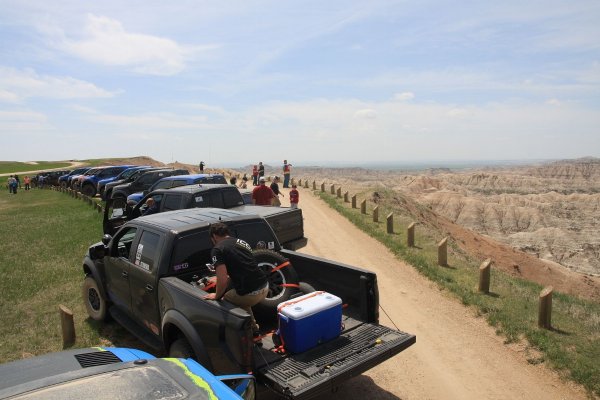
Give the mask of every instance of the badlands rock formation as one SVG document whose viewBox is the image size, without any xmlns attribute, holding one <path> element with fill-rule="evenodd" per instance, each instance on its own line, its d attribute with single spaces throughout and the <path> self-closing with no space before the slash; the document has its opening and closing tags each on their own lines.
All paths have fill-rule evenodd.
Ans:
<svg viewBox="0 0 600 400">
<path fill-rule="evenodd" d="M 295 170 L 297 176 L 338 184 L 353 193 L 359 193 L 373 201 L 381 201 L 395 204 L 418 222 L 453 236 L 465 250 L 478 257 L 494 257 L 501 268 L 542 284 L 560 286 L 564 291 L 576 293 L 590 289 L 591 297 L 596 298 L 600 295 L 600 232 L 600 158 L 575 159 L 537 165 L 485 168 L 474 170 L 452 170 L 441 168 L 419 172 L 370 170 L 359 168 L 304 168 Z M 570 280 L 575 280 L 576 288 L 571 288 Z"/>
</svg>

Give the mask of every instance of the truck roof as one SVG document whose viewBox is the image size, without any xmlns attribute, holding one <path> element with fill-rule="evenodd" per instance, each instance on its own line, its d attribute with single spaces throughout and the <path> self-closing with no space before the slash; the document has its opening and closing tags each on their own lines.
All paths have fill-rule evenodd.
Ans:
<svg viewBox="0 0 600 400">
<path fill-rule="evenodd" d="M 141 223 L 157 227 L 163 230 L 169 230 L 178 233 L 182 233 L 188 231 L 207 227 L 214 223 L 221 222 L 225 223 L 234 221 L 255 220 L 259 219 L 264 221 L 259 215 L 250 213 L 217 208 L 192 208 L 159 213 L 140 217 L 132 221 L 135 225 Z"/>
<path fill-rule="evenodd" d="M 172 188 L 157 189 L 151 192 L 156 194 L 165 192 L 172 193 L 194 193 L 207 191 L 212 190 L 218 190 L 224 187 L 236 187 L 229 184 L 192 184 L 190 185 L 185 185 Z"/>
</svg>

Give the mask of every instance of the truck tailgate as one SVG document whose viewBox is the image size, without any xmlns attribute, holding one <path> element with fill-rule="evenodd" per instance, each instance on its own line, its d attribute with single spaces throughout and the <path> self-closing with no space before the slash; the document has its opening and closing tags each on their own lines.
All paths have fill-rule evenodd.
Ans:
<svg viewBox="0 0 600 400">
<path fill-rule="evenodd" d="M 401 352 L 416 342 L 416 336 L 375 324 L 364 323 L 345 331 L 337 338 L 300 354 L 290 354 L 281 359 L 262 354 L 256 357 L 259 364 L 256 370 L 262 381 L 277 391 L 293 399 L 309 399 L 319 395 L 331 392 L 344 381 L 365 371 Z"/>
</svg>

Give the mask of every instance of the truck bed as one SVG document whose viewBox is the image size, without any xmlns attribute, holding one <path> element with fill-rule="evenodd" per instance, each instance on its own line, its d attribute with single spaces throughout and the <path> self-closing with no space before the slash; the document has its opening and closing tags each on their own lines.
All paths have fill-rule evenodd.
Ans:
<svg viewBox="0 0 600 400">
<path fill-rule="evenodd" d="M 356 376 L 406 349 L 417 341 L 415 336 L 376 324 L 362 323 L 349 317 L 344 317 L 345 328 L 339 337 L 300 354 L 278 354 L 273 352 L 273 342 L 267 338 L 263 338 L 263 346 L 255 351 L 256 372 L 263 382 L 270 386 L 275 390 L 294 399 L 309 399 L 319 395 L 332 392 L 340 384 L 351 377 Z"/>
</svg>

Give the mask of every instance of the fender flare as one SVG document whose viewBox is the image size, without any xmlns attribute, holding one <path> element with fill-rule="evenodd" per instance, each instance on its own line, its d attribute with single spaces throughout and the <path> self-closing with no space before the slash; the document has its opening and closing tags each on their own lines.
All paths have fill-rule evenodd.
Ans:
<svg viewBox="0 0 600 400">
<path fill-rule="evenodd" d="M 83 262 L 83 267 L 84 275 L 90 275 L 94 278 L 97 283 L 102 296 L 108 301 L 107 293 L 105 289 L 105 283 L 103 279 L 102 280 L 102 275 L 94 263 L 88 255 L 86 255 Z"/>
<path fill-rule="evenodd" d="M 162 319 L 162 327 L 161 327 L 164 345 L 167 352 L 170 344 L 177 339 L 177 337 L 173 337 L 166 328 L 168 324 L 175 326 L 185 337 L 193 349 L 199 363 L 213 373 L 214 369 L 210 357 L 200 336 L 189 320 L 179 311 L 172 309 L 165 313 Z"/>
</svg>

